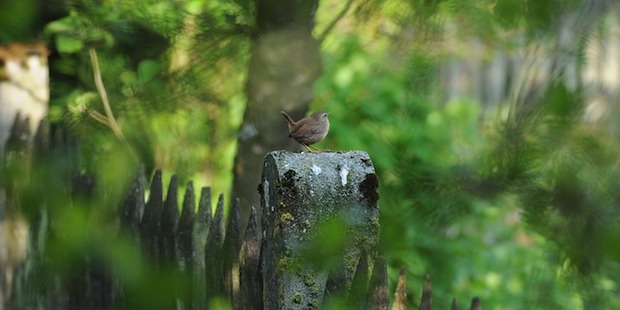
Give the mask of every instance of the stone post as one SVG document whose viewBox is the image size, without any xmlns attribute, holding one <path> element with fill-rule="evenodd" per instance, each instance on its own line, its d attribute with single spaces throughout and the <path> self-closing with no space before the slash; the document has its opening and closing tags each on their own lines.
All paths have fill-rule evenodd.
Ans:
<svg viewBox="0 0 620 310">
<path fill-rule="evenodd" d="M 339 277 L 341 287 L 348 290 L 362 251 L 368 253 L 372 260 L 376 255 L 379 234 L 378 181 L 369 154 L 360 151 L 342 152 L 298 153 L 276 151 L 267 154 L 264 160 L 262 179 L 260 187 L 263 227 L 263 250 L 262 254 L 264 302 L 264 309 L 318 309 L 321 305 L 328 277 L 338 268 L 344 269 L 344 277 Z"/>
</svg>

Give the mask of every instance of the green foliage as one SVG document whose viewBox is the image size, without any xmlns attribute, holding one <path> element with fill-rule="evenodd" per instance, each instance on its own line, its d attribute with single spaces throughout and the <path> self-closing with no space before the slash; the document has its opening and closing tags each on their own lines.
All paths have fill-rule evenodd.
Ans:
<svg viewBox="0 0 620 310">
<path fill-rule="evenodd" d="M 55 45 L 59 52 L 64 53 L 76 53 L 82 51 L 85 45 L 101 45 L 109 47 L 113 44 L 113 38 L 111 33 L 96 25 L 94 21 L 85 16 L 78 13 L 72 10 L 68 16 L 56 21 L 49 23 L 46 28 L 46 34 L 55 36 Z"/>
<path fill-rule="evenodd" d="M 361 2 L 353 8 L 354 21 L 345 19 L 341 25 L 354 28 L 350 33 L 337 29 L 323 41 L 324 77 L 316 84 L 317 108 L 329 110 L 332 128 L 326 143 L 333 150 L 361 149 L 369 152 L 379 175 L 381 190 L 381 254 L 388 257 L 392 282 L 401 266 L 407 267 L 412 308 L 417 302 L 424 275 L 432 276 L 435 307 L 446 309 L 454 296 L 462 308 L 473 296 L 480 296 L 485 308 L 517 308 L 528 309 L 619 308 L 620 302 L 617 293 L 620 255 L 619 196 L 616 190 L 620 184 L 617 156 L 620 146 L 610 132 L 582 122 L 584 95 L 556 78 L 536 99 L 496 107 L 505 118 L 483 119 L 479 102 L 463 98 L 443 103 L 444 91 L 438 81 L 442 67 L 451 58 L 443 47 L 446 24 L 455 28 L 454 36 L 476 37 L 500 47 L 516 43 L 501 39 L 521 30 L 531 42 L 554 36 L 561 18 L 585 8 L 585 1 L 493 0 L 394 0 Z M 65 2 L 63 15 L 45 26 L 45 33 L 57 52 L 51 62 L 52 82 L 51 120 L 69 125 L 84 144 L 81 158 L 50 158 L 48 163 L 36 167 L 33 179 L 47 182 L 26 182 L 20 169 L 2 171 L 7 192 L 18 195 L 24 214 L 36 221 L 39 206 L 48 204 L 53 225 L 48 268 L 69 278 L 85 257 L 96 257 L 125 283 L 129 294 L 138 296 L 131 307 L 172 306 L 168 283 L 183 288 L 185 284 L 169 272 L 155 273 L 123 234 L 117 235 L 112 219 L 122 197 L 129 171 L 133 171 L 138 161 L 179 174 L 182 183 L 189 178 L 212 185 L 215 193 L 226 192 L 230 184 L 236 134 L 246 104 L 243 94 L 250 36 L 254 34 L 255 10 L 252 1 L 165 1 L 141 0 L 132 2 L 78 0 Z M 24 37 L 37 24 L 32 1 L 10 1 L 0 5 L 1 40 Z M 94 115 L 105 114 L 88 51 L 89 47 L 98 51 L 102 77 L 113 113 L 123 129 L 124 139 L 115 136 L 109 127 Z M 66 173 L 92 172 L 99 189 L 91 198 L 68 199 Z M 341 238 L 312 244 L 311 261 L 337 253 L 342 246 Z M 323 229 L 328 235 L 337 235 L 338 223 L 326 223 Z M 212 300 L 212 309 L 230 309 L 230 305 L 222 300 Z M 326 308 L 338 310 L 347 306 L 333 299 Z M 319 15 L 317 29 L 331 21 Z M 321 6 L 331 9 L 334 3 L 322 1 Z"/>
<path fill-rule="evenodd" d="M 23 1 L 2 1 L 0 4 L 0 29 L 3 29 L 0 33 L 0 42 L 7 42 L 19 40 L 32 40 L 33 36 L 37 35 L 37 31 L 39 14 L 37 8 L 38 4 L 36 0 L 25 0 Z"/>
<path fill-rule="evenodd" d="M 176 172 L 183 181 L 194 179 L 200 184 L 211 184 L 216 192 L 226 192 L 230 185 L 235 133 L 243 112 L 242 88 L 247 54 L 247 38 L 242 37 L 244 31 L 236 30 L 234 24 L 251 27 L 251 7 L 228 2 L 189 1 L 176 3 L 172 2 L 139 1 L 130 5 L 119 5 L 113 2 L 95 3 L 85 0 L 67 2 L 67 15 L 47 24 L 46 33 L 59 53 L 59 59 L 51 62 L 53 79 L 56 73 L 60 77 L 52 89 L 51 116 L 53 121 L 60 121 L 71 125 L 84 142 L 87 152 L 85 166 L 91 165 L 92 154 L 98 154 L 106 144 L 105 140 L 116 139 L 108 127 L 100 90 L 95 87 L 93 79 L 94 70 L 87 49 L 95 49 L 99 55 L 101 75 L 114 117 L 121 125 L 128 148 L 132 150 L 135 161 L 145 163 L 148 169 L 161 168 Z M 199 29 L 198 20 L 206 22 Z"/>
<path fill-rule="evenodd" d="M 446 225 L 464 214 L 471 214 L 473 207 L 466 194 L 460 193 L 453 168 L 460 156 L 471 156 L 476 149 L 467 150 L 463 146 L 474 146 L 480 139 L 476 124 L 477 111 L 475 105 L 467 102 L 454 102 L 442 109 L 436 109 L 428 97 L 407 90 L 412 83 L 417 91 L 431 78 L 437 63 L 434 59 L 417 54 L 412 57 L 412 68 L 429 68 L 413 77 L 408 72 L 384 65 L 386 60 L 366 54 L 354 38 L 341 38 L 346 43 L 327 53 L 325 78 L 320 80 L 317 86 L 318 95 L 331 112 L 333 128 L 330 134 L 331 141 L 342 149 L 363 149 L 369 152 L 378 172 L 381 188 L 381 214 L 382 228 L 381 235 L 382 253 L 390 257 L 392 265 L 398 268 L 404 264 L 412 274 L 427 272 L 432 273 L 435 283 L 450 282 L 457 268 L 449 268 L 448 264 L 458 264 L 449 253 L 451 246 L 439 247 L 438 244 L 446 245 L 446 241 L 438 232 L 437 224 Z M 440 296 L 449 294 L 450 290 L 442 292 L 441 286 L 435 285 L 435 293 Z M 430 268 L 419 265 L 434 262 L 436 267 Z"/>
<path fill-rule="evenodd" d="M 390 259 L 391 279 L 395 280 L 399 267 L 404 266 L 417 280 L 427 273 L 432 276 L 435 305 L 448 308 L 452 296 L 463 302 L 475 296 L 481 297 L 486 307 L 510 306 L 520 308 L 574 308 L 587 304 L 609 307 L 619 302 L 600 283 L 615 287 L 614 277 L 602 272 L 616 270 L 618 248 L 605 241 L 617 230 L 614 194 L 608 191 L 617 183 L 617 145 L 601 132 L 581 123 L 583 96 L 560 83 L 553 83 L 535 103 L 511 108 L 511 118 L 480 122 L 478 103 L 464 100 L 449 102 L 443 107 L 433 102 L 436 92 L 434 81 L 443 58 L 414 49 L 406 57 L 409 63 L 404 67 L 390 60 L 391 54 L 365 48 L 355 36 L 340 36 L 337 45 L 326 45 L 325 74 L 316 87 L 321 109 L 331 110 L 332 129 L 328 143 L 335 149 L 363 149 L 369 152 L 378 171 L 381 187 L 381 252 Z M 419 295 L 420 282 L 411 284 L 410 297 Z"/>
</svg>

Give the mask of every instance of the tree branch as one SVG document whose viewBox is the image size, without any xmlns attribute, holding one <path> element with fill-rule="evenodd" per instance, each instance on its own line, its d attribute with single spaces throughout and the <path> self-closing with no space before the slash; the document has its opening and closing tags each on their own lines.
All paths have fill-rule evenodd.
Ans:
<svg viewBox="0 0 620 310">
<path fill-rule="evenodd" d="M 340 20 L 344 17 L 351 7 L 353 3 L 354 0 L 348 0 L 344 7 L 328 25 L 319 37 L 318 40 L 319 43 L 322 43 L 327 36 L 333 29 Z"/>
<path fill-rule="evenodd" d="M 91 63 L 93 70 L 94 81 L 98 92 L 103 104 L 106 116 L 104 116 L 97 112 L 89 113 L 91 117 L 100 122 L 107 125 L 119 140 L 123 142 L 127 147 L 134 160 L 139 160 L 133 149 L 124 136 L 122 131 L 113 114 L 102 78 L 96 51 L 94 47 L 89 47 L 88 50 Z"/>
<path fill-rule="evenodd" d="M 99 65 L 98 57 L 96 51 L 94 47 L 89 47 L 88 50 L 91 63 L 93 69 L 94 81 L 98 92 L 105 110 L 106 118 L 108 125 L 116 136 L 122 141 L 126 142 L 124 136 L 120 127 L 116 121 L 111 108 L 105 87 L 103 82 Z"/>
<path fill-rule="evenodd" d="M 107 127 L 111 128 L 111 126 L 106 117 L 96 111 L 90 111 L 89 110 L 88 115 L 97 121 L 101 123 Z"/>
</svg>

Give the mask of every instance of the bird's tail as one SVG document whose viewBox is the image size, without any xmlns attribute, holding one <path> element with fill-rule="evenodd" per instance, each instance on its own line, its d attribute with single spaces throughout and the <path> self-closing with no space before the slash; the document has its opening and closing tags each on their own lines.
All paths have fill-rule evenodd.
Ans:
<svg viewBox="0 0 620 310">
<path fill-rule="evenodd" d="M 289 124 L 289 125 L 293 126 L 295 125 L 295 121 L 286 113 L 287 112 L 281 111 L 281 113 L 285 119 L 286 119 Z"/>
</svg>

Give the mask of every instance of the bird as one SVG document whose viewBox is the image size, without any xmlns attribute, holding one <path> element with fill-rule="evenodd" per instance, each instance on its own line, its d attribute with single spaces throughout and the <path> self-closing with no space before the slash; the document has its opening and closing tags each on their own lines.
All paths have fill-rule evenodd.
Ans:
<svg viewBox="0 0 620 310">
<path fill-rule="evenodd" d="M 308 117 L 295 121 L 284 111 L 281 111 L 281 113 L 288 123 L 289 137 L 293 139 L 309 150 L 319 150 L 310 145 L 317 143 L 325 138 L 330 128 L 330 124 L 328 118 L 329 113 L 322 111 L 317 111 L 313 113 Z"/>
</svg>

